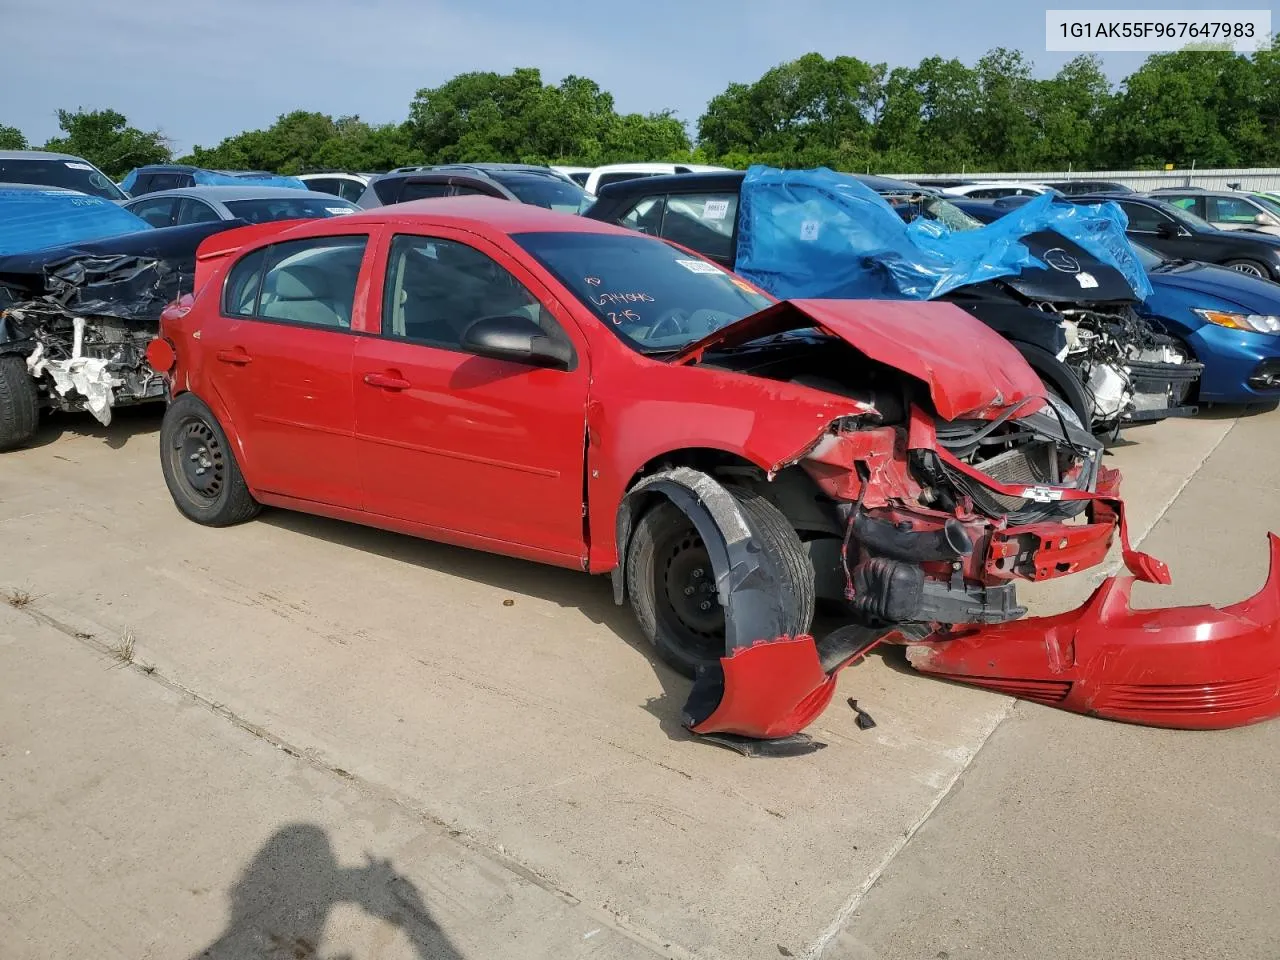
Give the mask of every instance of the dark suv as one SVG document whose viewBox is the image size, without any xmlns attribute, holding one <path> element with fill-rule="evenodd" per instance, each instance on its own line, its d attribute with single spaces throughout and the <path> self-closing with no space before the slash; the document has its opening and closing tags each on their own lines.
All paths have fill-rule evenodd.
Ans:
<svg viewBox="0 0 1280 960">
<path fill-rule="evenodd" d="M 590 197 L 581 187 L 547 167 L 510 164 L 456 164 L 428 167 L 399 169 L 372 180 L 359 199 L 358 206 L 369 208 L 420 199 L 472 195 L 481 195 L 530 204 L 561 212 L 580 213 L 589 205 Z"/>
</svg>

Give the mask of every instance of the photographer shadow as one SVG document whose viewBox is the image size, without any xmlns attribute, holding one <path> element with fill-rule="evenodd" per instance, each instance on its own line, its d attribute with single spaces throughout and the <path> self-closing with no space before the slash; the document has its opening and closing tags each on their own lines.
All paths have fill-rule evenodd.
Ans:
<svg viewBox="0 0 1280 960">
<path fill-rule="evenodd" d="M 462 955 L 431 917 L 416 886 L 395 871 L 389 861 L 370 859 L 364 867 L 340 867 L 325 831 L 312 824 L 290 824 L 271 836 L 244 870 L 230 894 L 230 918 L 225 931 L 191 960 L 309 960 L 322 957 L 318 947 L 330 910 L 340 904 L 351 904 L 399 929 L 421 960 L 462 960 Z"/>
</svg>

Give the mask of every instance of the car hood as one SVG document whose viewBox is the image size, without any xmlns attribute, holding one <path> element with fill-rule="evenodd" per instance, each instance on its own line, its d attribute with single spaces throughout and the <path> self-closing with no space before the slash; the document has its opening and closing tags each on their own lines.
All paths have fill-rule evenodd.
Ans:
<svg viewBox="0 0 1280 960">
<path fill-rule="evenodd" d="M 1227 268 L 1191 261 L 1149 271 L 1149 277 L 1157 293 L 1164 289 L 1170 289 L 1205 295 L 1229 301 L 1253 313 L 1280 315 L 1280 285 L 1264 279 L 1252 277 Z"/>
<path fill-rule="evenodd" d="M 1138 299 L 1133 288 L 1118 269 L 1103 262 L 1080 246 L 1061 234 L 1051 230 L 1043 230 L 1022 237 L 1021 241 L 1035 258 L 1048 266 L 1023 268 L 1019 274 L 1000 278 L 998 282 L 1005 284 L 1028 298 L 1056 302 L 1106 302 Z"/>
<path fill-rule="evenodd" d="M 1017 349 L 1008 341 L 962 309 L 945 302 L 854 300 L 800 300 L 780 301 L 763 310 L 743 318 L 687 346 L 669 361 L 676 364 L 696 363 L 708 349 L 729 348 L 772 335 L 813 328 L 844 341 L 871 359 L 913 376 L 928 386 L 935 409 L 946 420 L 965 418 L 990 419 L 1027 398 L 1044 396 L 1041 382 Z M 1041 403 L 1027 404 L 1026 414 L 1040 408 Z"/>
</svg>

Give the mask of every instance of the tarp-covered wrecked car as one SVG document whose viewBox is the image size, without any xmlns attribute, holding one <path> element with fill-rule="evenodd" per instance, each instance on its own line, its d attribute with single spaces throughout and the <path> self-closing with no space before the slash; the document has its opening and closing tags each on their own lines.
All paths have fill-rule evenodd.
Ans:
<svg viewBox="0 0 1280 960">
<path fill-rule="evenodd" d="M 795 736 L 827 706 L 837 671 L 879 642 L 908 642 L 921 668 L 1089 713 L 1189 726 L 1260 719 L 1278 712 L 1280 581 L 1240 608 L 1146 611 L 1126 621 L 1118 586 L 1077 617 L 1045 624 L 1022 620 L 1014 583 L 1067 576 L 1100 564 L 1117 534 L 1133 576 L 1168 583 L 1164 564 L 1129 547 L 1117 472 L 1101 465 L 1101 445 L 1060 402 L 1050 401 L 1017 349 L 959 307 L 943 303 L 771 300 L 749 283 L 667 242 L 608 225 L 487 198 L 458 198 L 393 206 L 336 220 L 223 233 L 201 244 L 193 294 L 167 309 L 147 356 L 169 385 L 170 401 L 161 432 L 161 465 L 176 506 L 192 520 L 215 526 L 245 521 L 266 503 L 611 576 L 618 602 L 630 601 L 642 629 L 662 658 L 695 680 L 684 723 L 698 734 L 773 740 Z M 815 641 L 810 630 L 818 599 L 842 606 L 846 625 Z M 1121 621 L 1124 649 L 1077 662 L 1107 623 Z M 1181 713 L 1134 710 L 1163 696 L 1149 685 L 1176 687 Z M 1220 682 L 1236 712 L 1217 713 L 1222 700 L 1185 691 Z M 1071 684 L 1086 680 L 1111 700 L 1072 697 Z M 1169 657 L 1164 639 L 1195 651 Z"/>
</svg>

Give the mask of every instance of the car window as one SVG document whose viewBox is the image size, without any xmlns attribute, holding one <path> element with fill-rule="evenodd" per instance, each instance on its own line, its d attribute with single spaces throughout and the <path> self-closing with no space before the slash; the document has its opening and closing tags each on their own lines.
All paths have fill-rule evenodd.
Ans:
<svg viewBox="0 0 1280 960">
<path fill-rule="evenodd" d="M 462 333 L 478 319 L 507 316 L 523 316 L 540 325 L 548 335 L 564 341 L 563 331 L 539 300 L 504 268 L 482 252 L 459 242 L 419 236 L 399 235 L 393 239 L 387 263 L 381 330 L 384 336 L 460 351 Z"/>
<path fill-rule="evenodd" d="M 215 209 L 203 201 L 190 198 L 183 200 L 177 220 L 178 224 L 190 224 L 219 221 L 221 218 Z"/>
<path fill-rule="evenodd" d="M 770 305 L 772 301 L 741 278 L 658 239 L 631 233 L 607 234 L 565 231 L 517 234 L 512 238 L 540 262 L 606 327 L 631 348 L 646 354 L 676 351 L 709 334 Z"/>
<path fill-rule="evenodd" d="M 326 193 L 334 195 L 340 195 L 340 191 L 344 182 L 336 178 L 309 178 L 303 181 L 309 190 Z"/>
<path fill-rule="evenodd" d="M 298 191 L 293 191 L 299 195 L 267 198 L 225 201 L 225 205 L 234 217 L 256 224 L 285 220 L 326 218 L 358 212 L 358 208 L 341 198 L 329 196 L 321 197 L 309 196 Z"/>
<path fill-rule="evenodd" d="M 1209 212 L 1207 219 L 1213 222 L 1222 222 L 1240 225 L 1253 225 L 1260 212 L 1253 204 L 1243 198 L 1231 197 L 1207 197 Z"/>
<path fill-rule="evenodd" d="M 495 191 L 484 189 L 474 186 L 457 184 L 459 185 L 454 185 L 452 195 L 455 196 L 469 196 L 473 195 L 488 196 L 495 196 Z"/>
<path fill-rule="evenodd" d="M 1015 194 L 1017 191 L 1011 188 L 999 187 L 984 188 L 968 192 L 967 196 L 971 198 L 982 199 L 995 199 Z"/>
<path fill-rule="evenodd" d="M 175 224 L 180 198 L 166 197 L 140 201 L 127 207 L 130 211 L 154 227 L 167 227 Z"/>
<path fill-rule="evenodd" d="M 360 267 L 367 240 L 366 235 L 304 239 L 273 245 L 264 252 L 252 253 L 235 265 L 228 278 L 224 304 L 227 313 L 325 328 L 349 329 Z M 256 273 L 265 266 L 260 285 L 256 284 Z"/>
<path fill-rule="evenodd" d="M 365 188 L 365 184 L 357 180 L 340 180 L 338 186 L 337 195 L 346 200 L 352 203 L 356 203 L 364 192 Z"/>
<path fill-rule="evenodd" d="M 445 197 L 453 195 L 453 186 L 445 182 L 425 182 L 410 180 L 403 182 L 401 189 L 390 199 L 383 197 L 385 203 L 404 202 L 420 199 Z"/>
<path fill-rule="evenodd" d="M 690 195 L 677 194 L 668 196 L 660 233 L 662 237 L 691 248 L 707 256 L 731 260 L 733 255 L 732 238 L 738 200 L 736 192 Z"/>
<path fill-rule="evenodd" d="M 261 248 L 246 255 L 229 272 L 223 291 L 223 314 L 233 316 L 252 316 L 256 309 L 262 265 L 268 248 Z"/>
<path fill-rule="evenodd" d="M 0 183 L 19 183 L 61 187 L 113 201 L 125 200 L 126 196 L 115 184 L 88 162 L 74 158 L 66 159 L 34 159 L 20 157 L 0 160 Z"/>
<path fill-rule="evenodd" d="M 628 212 L 618 219 L 618 223 L 631 229 L 654 236 L 660 235 L 663 214 L 665 209 L 665 197 L 659 196 L 642 198 Z"/>
<path fill-rule="evenodd" d="M 570 181 L 557 176 L 527 173 L 512 173 L 497 171 L 492 176 L 506 188 L 522 203 L 534 205 L 560 212 L 576 214 L 581 212 L 590 204 L 590 199 L 583 189 Z"/>
<path fill-rule="evenodd" d="M 1117 201 L 1129 220 L 1128 230 L 1143 233 L 1156 233 L 1162 223 L 1173 223 L 1172 219 L 1154 208 L 1139 204 L 1122 201 Z"/>
<path fill-rule="evenodd" d="M 186 188 L 194 185 L 195 181 L 193 174 L 178 172 L 150 173 L 145 192 L 158 192 L 164 190 Z"/>
</svg>

